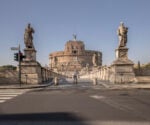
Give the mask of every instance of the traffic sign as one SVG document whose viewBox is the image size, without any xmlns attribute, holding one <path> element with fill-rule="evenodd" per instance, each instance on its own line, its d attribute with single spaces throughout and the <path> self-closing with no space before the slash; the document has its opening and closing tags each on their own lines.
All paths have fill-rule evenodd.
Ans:
<svg viewBox="0 0 150 125">
<path fill-rule="evenodd" d="M 11 50 L 19 50 L 19 47 L 11 47 Z"/>
</svg>

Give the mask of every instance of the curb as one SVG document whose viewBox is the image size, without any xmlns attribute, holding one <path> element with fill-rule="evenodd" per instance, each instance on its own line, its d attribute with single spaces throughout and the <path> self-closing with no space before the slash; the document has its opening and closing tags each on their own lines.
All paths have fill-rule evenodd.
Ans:
<svg viewBox="0 0 150 125">
<path fill-rule="evenodd" d="M 109 84 L 102 82 L 104 81 L 98 81 L 98 84 L 100 84 L 104 87 L 106 88 L 104 89 L 113 90 L 121 90 L 134 89 L 141 89 L 150 90 L 150 84 L 148 85 L 149 84 L 145 84 L 143 83 L 144 84 L 138 83 L 126 84 L 120 85 L 122 84 L 113 84 L 107 83 Z"/>
<path fill-rule="evenodd" d="M 30 86 L 31 85 L 27 86 L 23 86 L 25 85 L 19 86 L 20 85 L 16 86 L 10 86 L 12 87 L 8 86 L 4 86 L 0 87 L 0 89 L 29 89 L 38 88 L 42 88 L 47 87 L 52 85 L 52 82 L 44 85 L 40 85 Z"/>
</svg>

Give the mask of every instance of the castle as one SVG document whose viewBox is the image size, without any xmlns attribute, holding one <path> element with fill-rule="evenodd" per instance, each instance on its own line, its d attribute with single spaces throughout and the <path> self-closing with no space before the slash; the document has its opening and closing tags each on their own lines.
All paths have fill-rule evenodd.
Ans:
<svg viewBox="0 0 150 125">
<path fill-rule="evenodd" d="M 51 53 L 50 53 L 49 57 L 50 61 L 50 66 L 51 70 L 55 71 L 63 71 L 61 72 L 70 71 L 76 71 L 74 70 L 81 71 L 83 68 L 88 67 L 93 67 L 93 56 L 96 55 L 96 66 L 101 66 L 102 64 L 102 52 L 98 51 L 91 50 L 87 50 L 86 51 L 84 42 L 76 39 L 76 35 L 74 35 L 74 39 L 66 42 L 64 51 L 59 51 Z"/>
</svg>

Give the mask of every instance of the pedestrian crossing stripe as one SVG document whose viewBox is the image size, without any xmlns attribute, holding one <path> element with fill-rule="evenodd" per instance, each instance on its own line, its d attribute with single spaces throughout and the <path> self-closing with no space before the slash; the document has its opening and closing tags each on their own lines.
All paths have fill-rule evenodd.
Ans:
<svg viewBox="0 0 150 125">
<path fill-rule="evenodd" d="M 2 103 L 6 101 L 7 100 L 0 100 L 0 103 Z"/>
<path fill-rule="evenodd" d="M 22 92 L 23 93 L 18 92 L 20 93 L 4 93 L 6 92 L 2 93 L 0 91 L 0 95 L 4 95 L 2 94 L 9 95 L 19 95 L 24 93 Z"/>
<path fill-rule="evenodd" d="M 2 97 L 6 96 L 7 98 L 7 96 L 14 97 L 18 95 L 14 94 L 13 95 L 11 94 L 6 94 L 4 95 L 0 95 L 0 97 Z"/>
<path fill-rule="evenodd" d="M 26 92 L 27 92 L 27 90 L 21 91 L 20 91 L 16 92 L 18 91 L 14 92 L 16 91 L 3 90 L 1 91 L 0 92 L 0 103 L 2 103 L 6 102 L 6 101 L 18 96 Z"/>
<path fill-rule="evenodd" d="M 0 97 L 1 101 L 3 98 L 5 100 L 13 98 L 8 96 L 6 97 Z"/>
<path fill-rule="evenodd" d="M 91 98 L 98 99 L 104 99 L 105 97 L 106 96 L 98 95 L 94 95 L 90 96 Z"/>
</svg>

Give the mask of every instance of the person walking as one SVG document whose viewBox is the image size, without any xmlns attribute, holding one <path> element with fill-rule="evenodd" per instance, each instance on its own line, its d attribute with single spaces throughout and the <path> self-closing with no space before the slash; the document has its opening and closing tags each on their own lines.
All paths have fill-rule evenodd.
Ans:
<svg viewBox="0 0 150 125">
<path fill-rule="evenodd" d="M 78 74 L 76 70 L 73 75 L 74 83 L 77 84 L 78 78 Z"/>
</svg>

